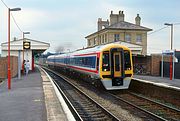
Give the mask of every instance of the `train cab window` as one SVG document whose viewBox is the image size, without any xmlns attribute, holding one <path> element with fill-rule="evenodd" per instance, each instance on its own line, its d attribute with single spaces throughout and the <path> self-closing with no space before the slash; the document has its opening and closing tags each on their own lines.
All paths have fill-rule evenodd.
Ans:
<svg viewBox="0 0 180 121">
<path fill-rule="evenodd" d="M 130 70 L 131 68 L 131 63 L 130 56 L 130 52 L 128 51 L 124 51 L 124 55 L 125 65 L 125 70 Z"/>
<path fill-rule="evenodd" d="M 99 58 L 97 56 L 96 68 L 98 71 L 99 69 Z"/>
<path fill-rule="evenodd" d="M 115 71 L 120 71 L 120 59 L 119 55 L 115 55 Z"/>
<path fill-rule="evenodd" d="M 102 65 L 102 71 L 110 71 L 110 67 L 109 58 L 109 53 L 110 52 L 107 51 L 103 52 L 103 56 Z"/>
</svg>

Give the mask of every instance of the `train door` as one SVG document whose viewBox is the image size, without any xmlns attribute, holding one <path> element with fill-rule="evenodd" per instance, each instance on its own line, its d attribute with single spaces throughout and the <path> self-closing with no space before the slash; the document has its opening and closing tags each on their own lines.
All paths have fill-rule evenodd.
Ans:
<svg viewBox="0 0 180 121">
<path fill-rule="evenodd" d="M 123 62 L 124 58 L 124 54 L 122 53 L 124 53 L 123 49 L 119 48 L 115 48 L 111 49 L 111 70 L 112 82 L 112 86 L 119 86 L 123 85 L 124 71 L 124 60 Z"/>
<path fill-rule="evenodd" d="M 122 76 L 121 73 L 121 67 L 122 67 L 121 63 L 121 59 L 120 52 L 115 52 L 113 55 L 113 59 L 114 63 L 113 61 L 114 65 L 114 77 L 116 78 L 117 77 L 121 77 Z"/>
</svg>

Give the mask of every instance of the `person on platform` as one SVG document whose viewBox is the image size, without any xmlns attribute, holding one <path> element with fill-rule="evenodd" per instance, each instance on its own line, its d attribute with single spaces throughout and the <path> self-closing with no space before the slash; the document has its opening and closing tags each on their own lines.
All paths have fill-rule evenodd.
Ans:
<svg viewBox="0 0 180 121">
<path fill-rule="evenodd" d="M 29 71 L 30 65 L 29 61 L 28 59 L 25 63 L 25 68 L 26 74 L 27 76 Z"/>
<path fill-rule="evenodd" d="M 26 72 L 25 68 L 25 64 L 26 60 L 23 60 L 22 67 L 22 74 L 24 74 L 26 73 L 25 70 Z"/>
</svg>

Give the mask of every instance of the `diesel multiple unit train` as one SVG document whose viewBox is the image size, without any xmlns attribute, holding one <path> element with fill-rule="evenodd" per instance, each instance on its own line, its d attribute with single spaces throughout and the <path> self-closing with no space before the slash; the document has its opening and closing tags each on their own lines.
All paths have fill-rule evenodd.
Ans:
<svg viewBox="0 0 180 121">
<path fill-rule="evenodd" d="M 54 55 L 50 56 L 47 58 L 47 62 L 48 66 L 52 66 L 61 69 L 66 69 L 72 71 L 76 73 L 80 73 L 80 75 L 85 75 L 90 78 L 92 78 L 88 80 L 94 82 L 99 81 L 104 87 L 107 90 L 111 90 L 126 89 L 128 88 L 131 81 L 132 75 L 133 77 L 133 72 L 132 55 L 130 50 L 128 47 L 118 44 L 109 44 L 105 45 L 102 45 L 91 48 L 84 49 L 64 54 Z"/>
</svg>

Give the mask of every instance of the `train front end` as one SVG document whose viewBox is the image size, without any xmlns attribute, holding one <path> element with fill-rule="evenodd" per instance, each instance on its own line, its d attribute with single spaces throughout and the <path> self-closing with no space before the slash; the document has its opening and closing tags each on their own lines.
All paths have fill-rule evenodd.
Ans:
<svg viewBox="0 0 180 121">
<path fill-rule="evenodd" d="M 130 49 L 126 47 L 119 44 L 111 44 L 109 45 L 104 47 L 101 51 L 100 57 L 100 61 L 99 68 L 100 76 L 102 83 L 106 89 L 107 90 L 111 90 L 128 89 L 133 75 L 133 74 L 132 55 Z"/>
</svg>

